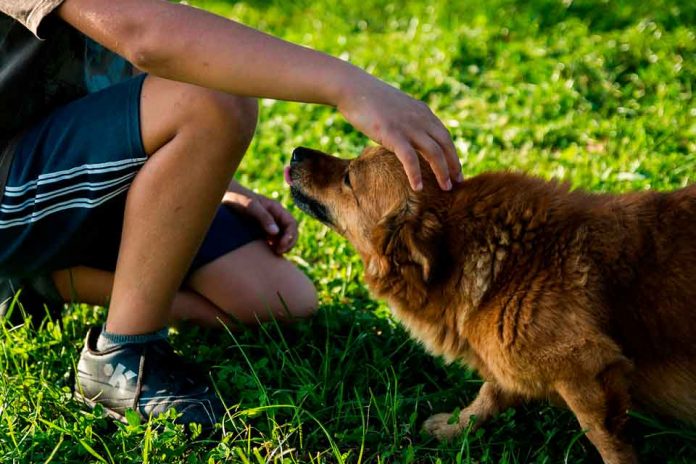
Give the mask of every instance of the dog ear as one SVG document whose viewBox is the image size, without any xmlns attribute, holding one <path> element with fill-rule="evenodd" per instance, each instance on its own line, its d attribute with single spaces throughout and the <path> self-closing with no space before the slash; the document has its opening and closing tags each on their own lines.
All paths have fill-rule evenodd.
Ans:
<svg viewBox="0 0 696 464">
<path fill-rule="evenodd" d="M 438 237 L 442 234 L 440 221 L 433 212 L 421 211 L 416 203 L 409 201 L 393 210 L 380 221 L 373 231 L 373 242 L 376 252 L 368 263 L 367 270 L 373 277 L 383 277 L 395 267 L 404 268 L 409 265 L 419 267 L 423 281 L 428 283 L 433 276 L 433 272 L 437 258 Z"/>
</svg>

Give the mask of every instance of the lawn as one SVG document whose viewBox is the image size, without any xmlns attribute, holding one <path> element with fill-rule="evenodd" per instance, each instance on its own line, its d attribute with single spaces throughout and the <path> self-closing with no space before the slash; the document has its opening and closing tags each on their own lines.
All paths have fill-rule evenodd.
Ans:
<svg viewBox="0 0 696 464">
<path fill-rule="evenodd" d="M 113 424 L 101 411 L 85 412 L 71 398 L 72 373 L 87 326 L 104 320 L 105 309 L 75 304 L 66 310 L 61 321 L 33 319 L 16 328 L 0 322 L 0 463 L 69 462 L 152 463 L 277 462 L 377 462 L 584 463 L 599 459 L 570 413 L 542 403 L 508 411 L 481 428 L 445 445 L 421 434 L 420 425 L 431 413 L 451 410 L 473 399 L 481 383 L 475 373 L 429 356 L 393 320 L 384 304 L 371 299 L 363 284 L 361 263 L 347 242 L 292 207 L 281 173 L 293 147 L 303 145 L 352 157 L 368 142 L 331 108 L 263 100 L 259 128 L 237 177 L 244 183 L 285 203 L 301 222 L 301 238 L 290 256 L 317 284 L 322 305 L 315 319 L 288 328 L 271 324 L 234 334 L 183 329 L 173 334 L 174 347 L 211 368 L 212 376 L 231 413 L 222 437 L 211 441 L 162 418 L 154 424 Z M 340 56 L 427 102 L 451 130 L 467 177 L 486 170 L 513 169 L 568 180 L 575 188 L 617 192 L 650 188 L 674 189 L 694 181 L 696 170 L 696 2 L 684 0 L 552 0 L 428 1 L 338 0 L 334 2 L 201 0 L 189 2 L 287 39 Z M 696 463 L 696 430 L 635 413 L 631 431 L 643 462 Z"/>
</svg>

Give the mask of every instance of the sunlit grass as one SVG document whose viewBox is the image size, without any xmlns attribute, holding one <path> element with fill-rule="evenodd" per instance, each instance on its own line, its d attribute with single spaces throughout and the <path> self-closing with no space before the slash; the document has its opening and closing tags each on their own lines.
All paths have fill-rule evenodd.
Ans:
<svg viewBox="0 0 696 464">
<path fill-rule="evenodd" d="M 71 306 L 60 322 L 35 320 L 20 327 L 2 326 L 0 342 L 0 462 L 336 462 L 384 462 L 585 463 L 598 457 L 570 414 L 542 403 L 508 412 L 451 444 L 439 444 L 420 433 L 420 423 L 433 412 L 449 411 L 472 400 L 481 384 L 476 375 L 459 366 L 448 366 L 424 353 L 390 317 L 385 305 L 371 300 L 361 281 L 362 266 L 348 243 L 293 208 L 282 180 L 282 167 L 295 145 L 309 146 L 354 157 L 367 141 L 330 108 L 264 100 L 257 134 L 237 177 L 262 193 L 282 200 L 300 220 L 302 236 L 291 257 L 316 282 L 323 307 L 313 321 L 287 328 L 271 324 L 232 335 L 187 329 L 173 335 L 175 347 L 209 367 L 230 412 L 222 438 L 208 439 L 173 425 L 168 417 L 151 424 L 113 424 L 101 411 L 85 412 L 71 398 L 72 372 L 86 327 L 104 319 L 103 308 Z M 668 1 L 534 0 L 391 2 L 376 0 L 325 2 L 254 1 L 239 3 L 218 0 L 190 2 L 285 38 L 343 57 L 428 102 L 451 130 L 467 176 L 490 169 L 520 169 L 548 178 L 561 177 L 577 188 L 615 192 L 650 188 L 671 189 L 693 182 L 696 175 L 696 105 L 692 94 L 696 80 L 696 9 L 693 2 Z M 636 413 L 633 435 L 644 462 L 696 462 L 696 432 Z"/>
</svg>

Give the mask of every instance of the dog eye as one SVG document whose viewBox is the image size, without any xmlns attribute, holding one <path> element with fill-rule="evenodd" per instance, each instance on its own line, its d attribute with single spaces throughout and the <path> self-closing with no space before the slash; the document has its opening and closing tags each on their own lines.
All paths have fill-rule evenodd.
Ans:
<svg viewBox="0 0 696 464">
<path fill-rule="evenodd" d="M 343 179 L 343 183 L 347 186 L 352 188 L 351 183 L 349 175 L 349 174 L 348 170 L 344 175 Z"/>
</svg>

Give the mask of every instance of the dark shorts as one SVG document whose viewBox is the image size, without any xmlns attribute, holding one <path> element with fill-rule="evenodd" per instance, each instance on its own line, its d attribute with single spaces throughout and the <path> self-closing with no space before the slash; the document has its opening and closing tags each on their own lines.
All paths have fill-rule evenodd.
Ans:
<svg viewBox="0 0 696 464">
<path fill-rule="evenodd" d="M 140 133 L 140 94 L 145 76 L 141 75 L 61 107 L 23 134 L 17 145 L 4 194 L 0 200 L 0 277 L 20 278 L 40 275 L 55 270 L 81 265 L 114 271 L 120 242 L 127 192 L 138 171 L 146 161 Z M 190 272 L 247 243 L 263 237 L 263 232 L 254 220 L 221 206 L 201 247 L 193 262 Z"/>
</svg>

